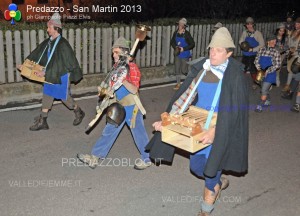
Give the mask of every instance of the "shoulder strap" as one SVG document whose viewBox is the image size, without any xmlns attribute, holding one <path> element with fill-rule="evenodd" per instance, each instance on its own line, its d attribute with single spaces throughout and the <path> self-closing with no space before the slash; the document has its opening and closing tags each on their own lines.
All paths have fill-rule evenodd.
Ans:
<svg viewBox="0 0 300 216">
<path fill-rule="evenodd" d="M 213 102 L 212 103 L 212 108 L 215 108 L 218 100 L 220 96 L 222 81 L 222 80 L 221 78 L 218 84 L 216 92 L 214 96 Z M 208 118 L 207 116 L 206 122 L 204 128 L 207 129 L 208 129 L 214 112 L 214 109 L 210 109 L 209 113 L 208 114 Z"/>
<path fill-rule="evenodd" d="M 55 42 L 55 43 L 49 57 L 48 58 L 47 65 L 46 63 L 45 68 L 47 68 L 47 66 L 51 59 L 57 45 L 61 37 L 61 35 L 59 35 L 56 41 Z"/>
<path fill-rule="evenodd" d="M 188 97 L 184 103 L 179 111 L 179 114 L 183 113 L 186 108 L 187 107 L 199 84 L 203 78 L 206 73 L 206 71 L 204 70 L 202 70 L 202 74 L 200 71 L 199 73 L 196 78 L 196 79 L 198 78 L 194 87 L 191 91 Z M 197 77 L 200 76 L 199 78 Z"/>
</svg>

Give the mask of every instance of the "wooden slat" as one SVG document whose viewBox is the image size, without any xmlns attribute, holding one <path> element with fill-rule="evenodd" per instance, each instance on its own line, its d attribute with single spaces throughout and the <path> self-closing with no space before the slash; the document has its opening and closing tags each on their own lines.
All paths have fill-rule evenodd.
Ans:
<svg viewBox="0 0 300 216">
<path fill-rule="evenodd" d="M 44 30 L 38 30 L 38 42 L 39 44 L 43 42 L 45 39 L 45 37 Z"/>
<path fill-rule="evenodd" d="M 36 32 L 35 30 L 31 30 L 30 33 L 30 44 L 31 52 L 37 47 Z"/>
<path fill-rule="evenodd" d="M 73 50 L 74 50 L 74 40 L 75 36 L 74 33 L 74 29 L 69 29 L 69 32 L 68 37 L 69 43 Z"/>
<path fill-rule="evenodd" d="M 3 31 L 0 30 L 0 83 L 6 83 L 5 69 L 4 54 L 4 45 L 3 43 L 4 39 L 3 35 Z"/>
<path fill-rule="evenodd" d="M 100 73 L 101 71 L 101 30 L 100 28 L 96 28 L 96 58 L 95 56 L 96 65 L 95 67 L 96 73 Z"/>
<path fill-rule="evenodd" d="M 166 66 L 167 52 L 166 38 L 167 32 L 167 28 L 168 27 L 164 26 L 162 28 L 162 55 L 161 53 L 162 61 L 162 65 L 165 66 Z"/>
<path fill-rule="evenodd" d="M 108 70 L 110 70 L 110 67 L 111 69 L 113 63 L 112 62 L 112 54 L 111 56 L 112 52 L 112 28 L 108 28 L 107 33 L 108 38 L 107 40 L 108 44 L 107 45 L 108 63 Z"/>
<path fill-rule="evenodd" d="M 198 25 L 195 25 L 194 28 L 193 34 L 192 36 L 194 40 L 195 44 L 195 46 L 192 50 L 192 58 L 195 59 L 200 56 L 197 56 L 197 46 L 196 46 L 198 35 Z"/>
<path fill-rule="evenodd" d="M 88 35 L 87 30 L 85 27 L 82 32 L 82 66 L 83 74 L 87 74 L 87 64 L 88 52 L 87 48 L 88 44 L 87 46 Z"/>
<path fill-rule="evenodd" d="M 157 30 L 156 26 L 153 26 L 152 31 L 152 37 L 151 52 L 151 66 L 156 66 L 156 55 L 155 57 L 156 51 L 156 40 Z"/>
<path fill-rule="evenodd" d="M 208 46 L 210 41 L 211 27 L 210 25 L 207 25 L 206 32 L 205 40 L 204 51 L 205 56 L 208 56 L 208 51 L 207 46 Z"/>
<path fill-rule="evenodd" d="M 171 52 L 170 48 L 171 32 L 171 27 L 169 26 L 166 27 L 165 42 L 165 47 L 166 51 L 164 52 L 166 52 L 165 61 L 165 65 L 168 65 L 170 62 L 170 52 Z"/>
<path fill-rule="evenodd" d="M 128 26 L 126 26 L 125 31 L 125 36 L 126 40 L 129 40 L 130 42 L 130 27 Z"/>
<path fill-rule="evenodd" d="M 119 30 L 119 36 L 121 36 L 125 38 L 124 27 L 120 27 Z"/>
<path fill-rule="evenodd" d="M 81 64 L 82 60 L 81 59 L 81 28 L 80 30 L 79 28 L 75 30 L 76 34 L 75 37 L 76 35 L 75 42 L 76 46 L 75 49 L 76 57 L 78 61 L 80 66 L 82 67 Z"/>
<path fill-rule="evenodd" d="M 207 25 L 202 25 L 201 40 L 201 52 L 200 56 L 206 56 L 205 50 L 206 44 L 206 29 Z"/>
<path fill-rule="evenodd" d="M 198 36 L 197 41 L 194 42 L 196 42 L 197 52 L 197 56 L 200 57 L 202 56 L 201 46 L 202 34 L 202 25 L 198 25 Z"/>
<path fill-rule="evenodd" d="M 21 56 L 21 42 L 20 31 L 16 31 L 14 32 L 15 46 L 15 50 L 14 48 L 15 54 L 15 66 L 20 65 L 24 62 L 22 61 Z M 15 71 L 16 77 L 16 81 L 18 82 L 23 81 L 23 80 L 18 69 L 17 70 L 17 66 Z"/>
<path fill-rule="evenodd" d="M 62 37 L 67 38 L 67 31 L 68 30 L 64 29 L 62 31 Z"/>
<path fill-rule="evenodd" d="M 24 30 L 22 31 L 23 39 L 23 47 L 24 59 L 25 61 L 25 59 L 30 53 L 30 47 L 29 36 L 29 32 L 28 30 Z"/>
<path fill-rule="evenodd" d="M 10 31 L 6 31 L 5 33 L 6 49 L 5 51 L 7 55 L 6 63 L 7 62 L 8 77 L 8 82 L 10 83 L 15 82 L 14 73 L 14 69 L 13 54 L 12 37 L 12 32 Z"/>
<path fill-rule="evenodd" d="M 157 39 L 156 54 L 156 66 L 160 66 L 161 64 L 161 51 L 162 53 L 161 46 L 162 28 L 163 27 L 159 26 L 157 28 Z"/>
<path fill-rule="evenodd" d="M 151 31 L 146 34 L 149 36 L 150 40 L 147 41 L 146 48 L 146 67 L 150 67 L 151 59 L 151 51 L 152 35 L 152 31 Z"/>
<path fill-rule="evenodd" d="M 89 66 L 88 72 L 89 74 L 91 73 L 95 73 L 94 67 L 95 65 L 95 48 L 94 50 L 95 45 L 94 30 L 92 27 L 90 30 L 89 28 L 89 49 L 88 54 L 89 52 L 88 56 Z"/>
<path fill-rule="evenodd" d="M 109 72 L 108 71 L 108 62 L 107 64 L 108 56 L 108 52 L 107 54 L 108 46 L 108 41 L 107 28 L 103 28 L 102 31 L 102 71 L 105 73 Z"/>
<path fill-rule="evenodd" d="M 174 62 L 174 50 L 170 44 L 170 63 L 173 64 Z M 174 25 L 171 27 L 170 37 L 170 41 L 172 39 L 173 35 L 176 30 L 177 27 Z"/>
</svg>

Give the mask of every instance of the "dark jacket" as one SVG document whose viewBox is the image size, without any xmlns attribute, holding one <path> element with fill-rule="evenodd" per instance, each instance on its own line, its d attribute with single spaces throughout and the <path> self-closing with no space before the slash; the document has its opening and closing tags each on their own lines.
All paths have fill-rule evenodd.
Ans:
<svg viewBox="0 0 300 216">
<path fill-rule="evenodd" d="M 224 74 L 221 91 L 216 129 L 214 141 L 205 169 L 204 174 L 210 177 L 214 177 L 218 170 L 228 170 L 236 172 L 245 172 L 248 168 L 248 109 L 249 105 L 248 96 L 248 84 L 243 73 L 243 64 L 232 58 L 229 58 L 229 62 Z M 150 153 L 150 157 L 168 162 L 172 162 L 174 156 L 175 148 L 161 141 L 161 133 L 156 131 L 146 148 Z M 191 70 L 186 79 L 171 100 L 166 111 L 170 112 L 172 105 L 182 94 L 188 87 L 193 80 L 203 68 L 204 59 L 192 66 Z"/>
<path fill-rule="evenodd" d="M 68 42 L 65 38 L 61 37 L 56 47 L 52 57 L 46 69 L 45 80 L 48 82 L 55 84 L 61 83 L 60 77 L 67 73 L 70 73 L 70 82 L 78 82 L 82 77 L 82 71 L 77 60 L 74 52 L 72 48 Z M 37 62 L 45 49 L 46 47 L 46 50 L 43 55 L 39 64 L 43 66 L 47 65 L 47 53 L 49 38 L 41 43 L 36 49 L 31 52 L 27 59 Z M 51 42 L 51 47 L 53 48 L 55 42 L 57 38 Z"/>
<path fill-rule="evenodd" d="M 176 31 L 173 34 L 172 39 L 171 37 L 171 41 L 170 43 L 173 48 L 174 49 L 175 49 L 177 45 L 176 44 L 176 34 L 179 37 L 184 37 L 188 45 L 188 46 L 183 47 L 184 52 L 185 51 L 193 49 L 195 47 L 195 43 L 189 31 L 185 30 L 186 31 L 182 34 L 179 34 L 176 29 Z"/>
</svg>

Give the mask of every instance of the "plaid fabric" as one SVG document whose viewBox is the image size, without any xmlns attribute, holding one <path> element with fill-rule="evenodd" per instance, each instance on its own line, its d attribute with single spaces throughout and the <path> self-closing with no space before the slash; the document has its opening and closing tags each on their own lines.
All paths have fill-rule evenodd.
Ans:
<svg viewBox="0 0 300 216">
<path fill-rule="evenodd" d="M 171 114 L 178 113 L 181 109 L 191 93 L 201 75 L 203 73 L 206 73 L 206 70 L 210 70 L 220 79 L 224 78 L 223 77 L 223 75 L 228 65 L 229 61 L 230 60 L 226 60 L 223 64 L 216 66 L 212 66 L 209 59 L 207 59 L 203 66 L 203 68 L 202 73 L 200 72 L 197 77 L 193 79 L 193 80 L 187 89 L 174 103 L 170 112 Z M 192 96 L 190 101 L 189 101 L 186 110 L 191 105 L 197 95 L 197 91 L 195 91 Z"/>
<path fill-rule="evenodd" d="M 196 84 L 196 79 L 198 78 L 195 78 L 191 83 L 189 87 L 187 89 L 175 102 L 172 106 L 170 113 L 171 114 L 179 113 L 180 110 L 183 105 L 188 98 Z M 191 99 L 188 103 L 187 109 L 189 107 L 194 100 L 197 94 L 197 91 L 195 91 Z"/>
<path fill-rule="evenodd" d="M 135 63 L 131 62 L 129 64 L 130 70 L 130 72 L 131 73 L 127 74 L 126 79 L 128 81 L 135 85 L 135 86 L 139 88 L 140 86 L 141 73 L 138 67 Z"/>
<path fill-rule="evenodd" d="M 261 68 L 259 64 L 259 60 L 260 56 L 268 56 L 272 57 L 272 66 L 269 67 L 266 71 L 267 74 L 275 71 L 280 68 L 281 64 L 281 57 L 279 51 L 274 48 L 262 47 L 258 52 L 254 63 L 257 69 L 259 69 Z"/>
</svg>

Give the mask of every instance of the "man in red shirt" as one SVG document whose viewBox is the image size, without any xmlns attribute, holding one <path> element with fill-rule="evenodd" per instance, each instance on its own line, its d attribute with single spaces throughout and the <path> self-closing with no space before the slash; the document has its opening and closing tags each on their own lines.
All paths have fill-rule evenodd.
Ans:
<svg viewBox="0 0 300 216">
<path fill-rule="evenodd" d="M 115 64 L 109 78 L 110 82 L 109 81 L 110 88 L 114 93 L 115 99 L 124 107 L 126 115 L 123 121 L 116 125 L 112 124 L 108 121 L 100 137 L 97 141 L 92 150 L 91 154 L 78 154 L 77 156 L 81 162 L 88 164 L 89 168 L 95 168 L 98 164 L 99 158 L 104 159 L 108 154 L 117 137 L 121 131 L 125 123 L 129 126 L 137 147 L 141 155 L 140 159 L 135 160 L 135 164 L 134 168 L 140 170 L 146 169 L 147 167 L 151 166 L 151 162 L 149 158 L 149 154 L 145 152 L 145 147 L 149 141 L 148 135 L 144 126 L 143 116 L 146 112 L 141 103 L 138 96 L 138 92 L 140 84 L 141 73 L 136 64 L 132 62 L 129 63 L 129 47 L 125 38 L 121 37 L 113 44 L 113 56 Z M 111 115 L 108 112 L 107 116 Z"/>
</svg>

